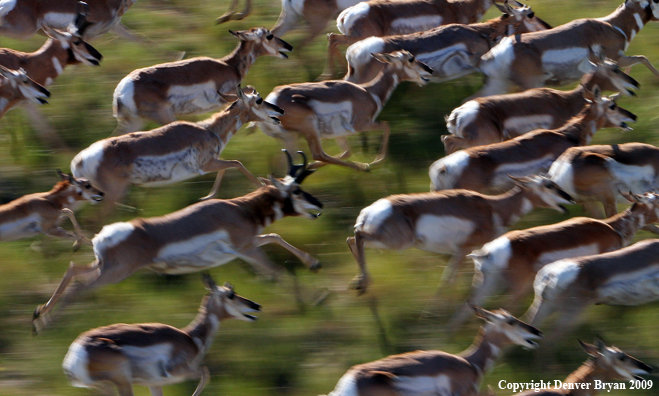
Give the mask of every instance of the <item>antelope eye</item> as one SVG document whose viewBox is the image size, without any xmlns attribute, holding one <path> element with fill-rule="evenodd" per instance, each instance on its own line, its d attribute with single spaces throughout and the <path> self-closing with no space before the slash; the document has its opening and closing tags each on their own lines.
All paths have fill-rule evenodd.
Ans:
<svg viewBox="0 0 659 396">
<path fill-rule="evenodd" d="M 533 13 L 535 12 L 531 12 L 526 16 L 529 18 L 533 18 L 535 14 Z"/>
<path fill-rule="evenodd" d="M 263 103 L 263 99 L 262 98 L 258 98 L 256 101 L 256 104 L 260 104 L 259 105 Z"/>
<path fill-rule="evenodd" d="M 413 63 L 415 60 L 414 56 L 413 58 L 412 56 L 409 60 L 410 63 Z"/>
<path fill-rule="evenodd" d="M 514 325 L 516 322 L 517 321 L 513 318 L 510 318 L 505 322 L 510 325 Z"/>
<path fill-rule="evenodd" d="M 91 187 L 91 185 L 90 184 L 86 184 L 84 187 L 86 188 L 84 189 L 90 189 Z"/>
<path fill-rule="evenodd" d="M 616 108 L 616 104 L 614 103 L 613 103 L 608 107 L 612 110 L 614 110 Z"/>
<path fill-rule="evenodd" d="M 235 295 L 235 292 L 234 291 L 230 291 L 227 295 L 227 298 L 230 299 L 234 299 Z"/>
<path fill-rule="evenodd" d="M 624 361 L 626 357 L 623 355 L 622 355 L 617 358 L 621 361 Z"/>
<path fill-rule="evenodd" d="M 302 192 L 301 191 L 299 188 L 294 190 L 293 189 L 292 194 L 297 195 L 298 195 Z"/>
<path fill-rule="evenodd" d="M 268 34 L 270 35 L 266 36 L 267 40 L 271 40 L 275 37 L 274 36 L 273 34 Z"/>
</svg>

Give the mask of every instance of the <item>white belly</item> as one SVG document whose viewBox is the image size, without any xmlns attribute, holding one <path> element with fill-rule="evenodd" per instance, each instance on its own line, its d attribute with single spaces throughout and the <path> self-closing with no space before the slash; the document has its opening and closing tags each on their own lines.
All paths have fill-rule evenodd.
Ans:
<svg viewBox="0 0 659 396">
<path fill-rule="evenodd" d="M 437 376 L 429 376 L 407 377 L 403 376 L 397 377 L 394 382 L 394 386 L 398 394 L 408 396 L 449 396 L 453 395 L 452 390 L 451 381 L 449 377 L 445 375 L 439 375 Z"/>
<path fill-rule="evenodd" d="M 315 125 L 322 138 L 327 138 L 343 136 L 355 133 L 355 130 L 352 121 L 353 106 L 351 101 L 345 101 L 337 103 L 333 103 L 323 102 L 315 100 L 310 100 L 309 105 L 316 114 Z"/>
<path fill-rule="evenodd" d="M 0 240 L 6 241 L 17 240 L 19 239 L 33 236 L 41 232 L 41 217 L 36 213 L 13 221 L 0 224 Z"/>
<path fill-rule="evenodd" d="M 130 178 L 130 183 L 152 187 L 166 185 L 191 178 L 205 173 L 200 169 L 203 165 L 200 160 L 200 154 L 198 150 L 188 146 L 187 149 L 177 152 L 161 156 L 146 156 L 138 157 L 134 162 Z"/>
<path fill-rule="evenodd" d="M 235 258 L 240 254 L 235 248 L 231 242 L 228 233 L 224 230 L 220 230 L 213 233 L 195 236 L 189 239 L 175 243 L 171 243 L 160 249 L 156 258 L 149 268 L 159 272 L 171 274 L 180 274 L 200 271 L 206 269 L 221 265 Z"/>
<path fill-rule="evenodd" d="M 553 154 L 549 154 L 540 158 L 530 159 L 524 162 L 509 163 L 501 165 L 496 168 L 491 187 L 506 188 L 511 188 L 514 184 L 512 180 L 509 176 L 513 176 L 520 177 L 546 173 L 556 158 Z"/>
<path fill-rule="evenodd" d="M 120 351 L 129 358 L 131 363 L 131 373 L 134 384 L 146 386 L 160 386 L 182 382 L 186 378 L 173 376 L 167 372 L 167 365 L 174 357 L 172 354 L 172 344 L 163 343 L 145 347 L 131 346 L 123 346 Z"/>
<path fill-rule="evenodd" d="M 582 75 L 589 71 L 584 65 L 588 58 L 588 48 L 575 47 L 556 50 L 545 51 L 542 56 L 543 71 L 548 74 L 549 81 L 560 83 L 572 81 L 580 79 Z"/>
<path fill-rule="evenodd" d="M 537 115 L 532 115 L 513 117 L 508 118 L 504 122 L 504 137 L 507 138 L 514 137 L 536 129 L 549 129 L 553 122 L 553 116 L 546 114 L 535 114 Z"/>
<path fill-rule="evenodd" d="M 455 247 L 467 241 L 474 230 L 474 223 L 467 220 L 451 216 L 441 216 L 426 214 L 420 217 L 417 221 L 415 233 L 417 240 L 416 247 L 422 250 L 439 253 L 454 253 Z"/>
<path fill-rule="evenodd" d="M 404 34 L 427 30 L 441 25 L 443 18 L 439 15 L 420 15 L 420 16 L 405 18 L 398 18 L 392 21 L 389 34 Z"/>
<path fill-rule="evenodd" d="M 598 302 L 613 305 L 620 305 L 631 306 L 643 304 L 659 300 L 659 265 L 655 265 L 640 272 L 616 276 L 610 280 L 598 290 Z"/>
<path fill-rule="evenodd" d="M 225 103 L 218 93 L 215 83 L 211 81 L 203 84 L 199 84 L 182 86 L 177 85 L 171 86 L 168 92 L 167 99 L 171 105 L 175 114 L 191 114 L 202 113 L 220 109 Z"/>
<path fill-rule="evenodd" d="M 535 269 L 536 271 L 547 264 L 560 260 L 570 258 L 574 258 L 602 253 L 601 252 L 597 243 L 592 243 L 592 244 L 561 250 L 548 251 L 540 255 L 537 260 Z"/>
</svg>

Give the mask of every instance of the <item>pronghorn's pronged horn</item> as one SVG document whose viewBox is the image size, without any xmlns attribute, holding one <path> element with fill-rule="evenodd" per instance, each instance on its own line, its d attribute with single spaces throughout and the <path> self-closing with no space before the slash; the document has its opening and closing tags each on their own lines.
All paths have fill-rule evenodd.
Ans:
<svg viewBox="0 0 659 396">
<path fill-rule="evenodd" d="M 202 280 L 204 285 L 207 289 L 211 291 L 216 289 L 217 287 L 215 282 L 209 273 L 203 271 L 202 276 Z"/>
<path fill-rule="evenodd" d="M 89 13 L 89 7 L 87 3 L 80 0 L 75 7 L 76 15 L 74 21 L 74 25 L 79 35 L 83 37 L 84 33 L 89 26 L 93 25 L 93 22 L 88 21 L 87 17 Z"/>
</svg>

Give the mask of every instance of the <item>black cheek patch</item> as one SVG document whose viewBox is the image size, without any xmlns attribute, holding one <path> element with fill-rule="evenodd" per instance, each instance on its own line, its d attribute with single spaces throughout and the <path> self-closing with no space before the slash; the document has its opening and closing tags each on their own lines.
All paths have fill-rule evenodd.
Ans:
<svg viewBox="0 0 659 396">
<path fill-rule="evenodd" d="M 284 215 L 293 216 L 299 215 L 300 214 L 296 212 L 294 208 L 293 202 L 291 197 L 287 197 L 284 201 L 284 205 L 283 206 L 282 211 Z"/>
</svg>

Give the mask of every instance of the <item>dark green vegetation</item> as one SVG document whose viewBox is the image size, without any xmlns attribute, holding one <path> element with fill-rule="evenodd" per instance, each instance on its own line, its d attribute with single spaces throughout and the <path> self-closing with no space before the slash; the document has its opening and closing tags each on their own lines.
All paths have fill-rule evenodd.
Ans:
<svg viewBox="0 0 659 396">
<path fill-rule="evenodd" d="M 398 89 L 380 117 L 391 124 L 392 134 L 388 160 L 367 174 L 328 165 L 306 180 L 304 188 L 327 204 L 323 215 L 316 221 L 288 218 L 266 230 L 280 233 L 287 241 L 321 259 L 324 267 L 317 275 L 308 271 L 292 256 L 277 246 L 265 248 L 272 259 L 290 270 L 277 284 L 257 276 L 238 260 L 211 271 L 217 282 L 233 282 L 238 293 L 264 305 L 258 323 L 224 322 L 206 362 L 212 375 L 204 395 L 314 395 L 328 393 L 349 366 L 395 353 L 419 349 L 440 349 L 457 353 L 470 345 L 480 323 L 474 318 L 452 339 L 443 332 L 445 321 L 462 302 L 471 282 L 472 264 L 465 263 L 456 283 L 439 291 L 438 318 L 418 319 L 433 295 L 447 257 L 413 250 L 400 253 L 366 250 L 373 280 L 369 294 L 359 297 L 346 287 L 358 269 L 345 243 L 360 209 L 388 194 L 428 191 L 427 167 L 444 154 L 439 135 L 446 133 L 443 117 L 480 87 L 480 77 L 474 75 L 448 84 L 435 84 L 422 88 L 405 82 Z M 85 263 L 94 260 L 88 245 L 72 255 L 69 242 L 46 238 L 0 243 L 0 395 L 90 395 L 88 390 L 69 387 L 60 365 L 70 343 L 80 333 L 93 327 L 120 322 L 164 322 L 181 328 L 193 318 L 204 292 L 199 274 L 168 278 L 143 271 L 118 284 L 106 287 L 68 306 L 39 337 L 31 337 L 30 319 L 35 306 L 47 300 L 70 261 Z M 67 70 L 52 86 L 51 104 L 41 108 L 72 151 L 54 153 L 43 146 L 28 123 L 24 110 L 13 110 L 0 121 L 0 199 L 3 203 L 30 192 L 46 191 L 56 182 L 55 168 L 67 169 L 73 155 L 93 142 L 108 136 L 117 124 L 111 114 L 111 95 L 119 80 L 134 69 L 174 59 L 172 53 L 131 43 L 109 34 L 92 42 L 105 57 L 100 68 L 82 67 Z M 659 363 L 659 341 L 656 336 L 659 313 L 655 304 L 633 308 L 592 307 L 585 315 L 585 325 L 552 347 L 556 352 L 554 361 L 535 363 L 532 353 L 515 347 L 499 362 L 484 383 L 495 386 L 501 378 L 511 382 L 563 379 L 586 358 L 575 339 L 591 340 L 596 333 L 656 368 Z M 229 3 L 215 0 L 139 0 L 124 17 L 125 25 L 174 51 L 186 51 L 188 56 L 224 56 L 238 43 L 227 31 L 274 25 L 280 9 L 280 2 L 259 0 L 253 14 L 245 20 L 214 27 L 213 21 Z M 291 59 L 259 58 L 245 80 L 265 96 L 275 85 L 312 80 L 322 72 L 326 41 L 320 36 L 311 47 L 290 54 Z M 601 130 L 595 137 L 594 144 L 637 141 L 659 144 L 656 122 L 659 104 L 659 84 L 644 66 L 635 66 L 631 74 L 643 84 L 638 98 L 623 98 L 620 104 L 640 117 L 634 131 Z M 210 190 L 214 174 L 169 187 L 154 189 L 134 188 L 124 202 L 139 208 L 139 213 L 116 212 L 111 221 L 168 213 L 195 202 Z M 285 169 L 279 143 L 257 131 L 250 135 L 245 128 L 234 137 L 222 157 L 240 160 L 256 175 L 282 175 Z M 575 18 L 604 16 L 614 9 L 620 1 L 534 0 L 531 4 L 540 17 L 555 26 Z M 626 53 L 643 54 L 659 66 L 659 23 L 644 27 Z M 379 132 L 351 138 L 356 160 L 368 162 L 374 158 L 381 138 Z M 235 197 L 251 191 L 252 185 L 236 171 L 226 173 L 220 196 Z M 538 209 L 516 225 L 517 229 L 566 219 L 559 213 Z M 31 52 L 45 40 L 40 35 L 24 43 L 0 37 L 0 46 Z M 98 208 L 88 206 L 77 215 L 89 236 L 101 228 L 91 222 Z M 192 381 L 164 388 L 167 396 L 191 394 L 198 383 Z M 657 382 L 651 391 L 619 391 L 615 394 L 639 396 L 657 394 Z M 305 35 L 300 29 L 283 37 L 294 45 Z M 293 296 L 298 286 L 305 302 L 301 307 Z M 330 294 L 320 305 L 312 304 L 328 290 Z M 340 151 L 332 142 L 325 142 L 330 153 Z M 136 395 L 148 395 L 148 389 L 135 387 Z M 570 215 L 581 215 L 581 208 L 573 207 Z M 653 236 L 643 231 L 639 239 Z"/>
</svg>

